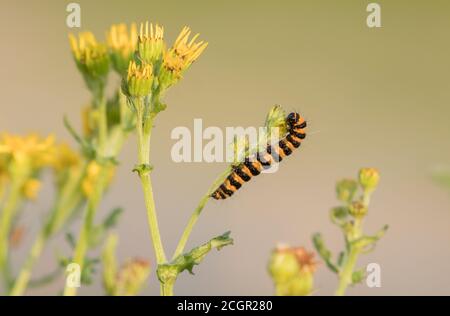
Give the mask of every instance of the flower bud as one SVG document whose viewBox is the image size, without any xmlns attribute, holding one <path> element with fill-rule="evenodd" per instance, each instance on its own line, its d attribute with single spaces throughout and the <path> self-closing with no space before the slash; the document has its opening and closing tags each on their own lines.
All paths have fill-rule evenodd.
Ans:
<svg viewBox="0 0 450 316">
<path fill-rule="evenodd" d="M 164 36 L 164 28 L 157 24 L 154 26 L 150 23 L 146 22 L 144 26 L 143 22 L 140 27 L 140 32 L 138 38 L 137 47 L 137 51 L 141 60 L 148 64 L 157 64 L 161 60 L 165 44 L 163 40 Z"/>
<path fill-rule="evenodd" d="M 146 63 L 138 65 L 133 61 L 131 61 L 128 68 L 126 91 L 126 95 L 127 94 L 132 97 L 143 97 L 151 94 L 151 90 L 153 81 L 153 72 L 152 65 Z"/>
<path fill-rule="evenodd" d="M 267 134 L 268 142 L 270 142 L 273 129 L 278 129 L 278 135 L 279 137 L 283 137 L 287 131 L 286 113 L 280 105 L 274 105 L 270 110 L 266 117 L 265 125 L 268 135 Z"/>
<path fill-rule="evenodd" d="M 86 175 L 82 182 L 82 190 L 84 194 L 88 197 L 92 195 L 97 185 L 97 181 L 100 175 L 101 169 L 103 167 L 96 162 L 95 161 L 91 161 L 88 166 L 87 170 Z M 110 183 L 114 175 L 114 167 L 110 166 L 106 167 L 103 168 L 108 168 L 108 175 L 106 180 L 108 185 Z"/>
<path fill-rule="evenodd" d="M 355 202 L 354 202 L 350 205 L 349 210 L 350 215 L 356 218 L 362 218 L 366 215 L 368 210 L 366 206 L 362 203 L 357 201 Z"/>
<path fill-rule="evenodd" d="M 116 288 L 116 295 L 123 296 L 133 296 L 138 294 L 140 290 L 144 287 L 146 281 L 150 274 L 150 264 L 148 261 L 141 259 L 134 259 L 127 262 L 120 270 L 117 277 Z"/>
<path fill-rule="evenodd" d="M 314 254 L 308 252 L 302 247 L 293 248 L 280 246 L 272 252 L 269 264 L 269 272 L 275 284 L 277 295 L 288 296 L 309 295 L 313 289 L 313 279 L 316 268 L 316 262 L 313 260 Z"/>
<path fill-rule="evenodd" d="M 380 176 L 378 170 L 374 168 L 362 168 L 359 173 L 359 182 L 363 188 L 363 189 L 368 191 L 372 191 L 377 187 L 379 180 Z"/>
<path fill-rule="evenodd" d="M 73 35 L 69 34 L 70 43 L 73 55 L 78 68 L 83 75 L 87 85 L 91 91 L 98 92 L 99 87 L 103 86 L 109 71 L 109 57 L 106 45 L 97 42 L 94 36 L 91 32 L 83 32 L 79 34 L 78 39 Z"/>
<path fill-rule="evenodd" d="M 123 23 L 115 25 L 112 25 L 107 35 L 107 44 L 110 51 L 111 62 L 114 69 L 119 75 L 124 76 L 126 75 L 128 65 L 130 61 L 133 57 L 137 46 L 138 39 L 137 28 L 135 23 L 131 24 L 129 32 L 126 24 Z"/>
<path fill-rule="evenodd" d="M 163 60 L 161 70 L 159 76 L 159 81 L 163 90 L 176 83 L 182 76 L 183 72 L 189 68 L 193 62 L 197 60 L 198 58 L 206 48 L 208 44 L 205 41 L 195 42 L 199 35 L 198 33 L 189 40 L 189 38 L 191 31 L 188 27 L 184 27 L 180 33 L 172 47 L 169 49 L 164 51 L 163 56 Z"/>
<path fill-rule="evenodd" d="M 356 181 L 351 179 L 346 179 L 339 181 L 336 186 L 336 188 L 337 198 L 341 201 L 346 203 L 350 203 L 353 199 L 358 187 L 358 185 Z"/>
<path fill-rule="evenodd" d="M 22 193 L 25 198 L 29 200 L 35 200 L 41 187 L 41 183 L 39 180 L 31 178 L 27 180 L 24 184 L 22 189 Z"/>
</svg>

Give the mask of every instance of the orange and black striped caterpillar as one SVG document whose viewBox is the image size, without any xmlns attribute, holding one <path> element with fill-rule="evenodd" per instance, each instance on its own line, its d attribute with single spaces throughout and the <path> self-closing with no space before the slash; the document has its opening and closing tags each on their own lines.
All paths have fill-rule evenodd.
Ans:
<svg viewBox="0 0 450 316">
<path fill-rule="evenodd" d="M 265 152 L 261 152 L 257 153 L 255 159 L 245 158 L 244 162 L 234 167 L 231 173 L 226 179 L 210 196 L 216 200 L 225 199 L 233 195 L 244 183 L 249 181 L 252 177 L 260 174 L 262 170 L 267 169 L 275 162 L 280 162 L 285 157 L 290 155 L 294 150 L 300 146 L 302 141 L 306 136 L 305 129 L 307 125 L 306 121 L 297 113 L 293 112 L 286 117 L 286 121 L 288 129 L 287 135 L 274 145 L 268 144 Z"/>
</svg>

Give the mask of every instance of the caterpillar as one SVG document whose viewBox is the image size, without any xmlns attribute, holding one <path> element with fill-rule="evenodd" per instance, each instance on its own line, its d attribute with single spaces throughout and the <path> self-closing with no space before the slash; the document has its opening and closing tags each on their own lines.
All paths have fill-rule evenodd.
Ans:
<svg viewBox="0 0 450 316">
<path fill-rule="evenodd" d="M 275 162 L 280 162 L 287 156 L 291 155 L 294 150 L 300 146 L 302 141 L 306 136 L 304 129 L 308 126 L 306 122 L 298 113 L 293 112 L 287 115 L 286 120 L 288 131 L 285 137 L 279 140 L 277 144 L 274 145 L 268 144 L 265 151 L 266 152 L 257 152 L 255 159 L 245 158 L 243 163 L 233 167 L 233 169 L 231 173 L 217 189 L 210 196 L 216 200 L 225 199 L 233 195 L 246 182 L 250 181 L 251 178 L 260 174 L 262 170 L 267 169 Z"/>
</svg>

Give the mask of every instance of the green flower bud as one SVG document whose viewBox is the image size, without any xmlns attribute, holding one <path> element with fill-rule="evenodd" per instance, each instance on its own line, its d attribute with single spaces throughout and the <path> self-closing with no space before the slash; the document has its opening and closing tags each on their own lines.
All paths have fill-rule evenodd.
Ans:
<svg viewBox="0 0 450 316">
<path fill-rule="evenodd" d="M 359 182 L 363 188 L 363 189 L 368 191 L 372 191 L 377 187 L 379 180 L 380 176 L 378 170 L 374 168 L 362 168 L 359 173 Z"/>
<path fill-rule="evenodd" d="M 309 253 L 302 247 L 295 248 L 283 247 L 279 247 L 273 251 L 270 259 L 268 268 L 275 285 L 277 295 L 290 296 L 309 295 L 313 289 L 313 279 L 316 268 L 316 263 L 313 259 L 314 253 Z"/>
<path fill-rule="evenodd" d="M 146 281 L 150 274 L 150 265 L 148 261 L 140 259 L 134 259 L 127 262 L 120 270 L 117 277 L 116 286 L 116 295 L 121 296 L 133 296 L 138 294 L 145 284 Z"/>
<path fill-rule="evenodd" d="M 336 188 L 337 198 L 341 201 L 346 203 L 350 203 L 353 199 L 356 192 L 358 188 L 358 184 L 355 180 L 349 179 L 346 179 L 339 181 L 336 186 Z"/>
<path fill-rule="evenodd" d="M 279 105 L 274 105 L 270 110 L 266 118 L 265 125 L 268 135 L 269 133 L 268 138 L 270 138 L 272 129 L 276 128 L 278 129 L 279 137 L 283 137 L 284 135 L 287 131 L 286 114 L 282 107 Z"/>
<path fill-rule="evenodd" d="M 89 89 L 97 94 L 101 88 L 102 89 L 105 83 L 107 75 L 109 71 L 109 58 L 107 46 L 104 44 L 97 42 L 94 36 L 91 32 L 83 32 L 78 35 L 78 41 L 75 36 L 69 33 L 69 37 L 70 43 L 73 55 L 78 68 L 82 74 Z"/>
<path fill-rule="evenodd" d="M 366 215 L 368 210 L 366 206 L 363 203 L 359 202 L 354 202 L 350 205 L 349 210 L 350 215 L 351 215 L 356 218 L 362 218 Z"/>
<path fill-rule="evenodd" d="M 126 92 L 129 96 L 134 97 L 143 97 L 149 95 L 151 91 L 153 80 L 153 72 L 152 65 L 146 63 L 138 65 L 132 60 L 129 65 L 127 77 Z"/>
<path fill-rule="evenodd" d="M 126 24 L 120 23 L 122 24 L 112 25 L 107 35 L 107 44 L 110 51 L 110 55 L 113 68 L 118 74 L 122 76 L 126 75 L 128 65 L 130 61 L 133 57 L 136 49 L 138 39 L 137 28 L 135 23 L 131 24 L 129 30 Z"/>
<path fill-rule="evenodd" d="M 146 22 L 144 26 L 143 22 L 140 27 L 140 32 L 138 38 L 137 49 L 140 59 L 149 64 L 157 64 L 161 60 L 163 52 L 165 46 L 164 41 L 164 28 L 156 24 L 154 28 L 153 25 Z"/>
</svg>

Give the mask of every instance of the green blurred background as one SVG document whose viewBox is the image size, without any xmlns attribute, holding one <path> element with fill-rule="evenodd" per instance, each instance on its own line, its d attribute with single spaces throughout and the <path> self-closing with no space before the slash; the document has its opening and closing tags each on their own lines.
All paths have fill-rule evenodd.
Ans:
<svg viewBox="0 0 450 316">
<path fill-rule="evenodd" d="M 374 194 L 366 231 L 373 232 L 387 222 L 391 228 L 374 252 L 362 258 L 360 265 L 375 261 L 382 266 L 382 287 L 374 289 L 361 285 L 349 290 L 349 294 L 381 295 L 450 294 L 450 195 L 430 181 L 430 170 L 437 164 L 450 163 L 450 37 L 450 1 L 376 1 L 382 6 L 382 28 L 370 29 L 366 26 L 366 5 L 372 1 L 229 1 L 77 1 L 81 6 L 82 30 L 92 30 L 100 39 L 112 23 L 150 20 L 164 25 L 167 39 L 171 42 L 182 27 L 188 25 L 210 43 L 205 53 L 186 75 L 184 80 L 170 91 L 166 98 L 169 108 L 158 118 L 153 140 L 154 188 L 164 242 L 169 253 L 173 251 L 182 229 L 200 197 L 225 165 L 204 163 L 178 164 L 171 162 L 171 130 L 178 126 L 192 127 L 194 118 L 202 118 L 205 126 L 260 126 L 270 106 L 277 103 L 302 113 L 309 121 L 309 135 L 300 151 L 287 160 L 276 174 L 261 176 L 228 201 L 209 203 L 192 236 L 190 247 L 231 229 L 236 245 L 212 254 L 197 268 L 195 277 L 185 274 L 180 277 L 175 290 L 181 295 L 272 295 L 273 289 L 266 267 L 270 251 L 279 241 L 311 248 L 310 235 L 317 231 L 323 232 L 333 250 L 341 249 L 342 243 L 339 232 L 328 220 L 328 210 L 336 204 L 334 190 L 336 180 L 354 175 L 361 166 L 374 166 L 380 170 L 382 177 L 379 190 Z M 6 1 L 1 2 L 0 21 L 2 32 L 0 67 L 2 71 L 0 129 L 16 133 L 32 131 L 56 134 L 58 138 L 73 142 L 61 123 L 64 113 L 79 125 L 81 108 L 90 99 L 71 57 L 67 35 L 71 30 L 65 25 L 67 1 Z M 136 160 L 136 144 L 134 136 L 125 147 L 115 182 L 103 204 L 99 217 L 115 206 L 124 206 L 126 210 L 118 227 L 120 260 L 136 255 L 153 260 L 141 189 L 132 168 Z M 52 190 L 44 190 L 36 206 L 23 215 L 28 227 L 25 244 L 16 254 L 16 262 L 20 262 L 51 201 Z M 62 236 L 52 243 L 37 266 L 36 273 L 41 274 L 53 270 L 56 252 L 69 253 Z M 336 277 L 321 263 L 316 275 L 317 295 L 332 294 L 337 284 Z M 62 279 L 50 286 L 30 294 L 55 294 L 64 283 Z M 99 281 L 93 286 L 81 288 L 82 295 L 103 294 Z M 144 294 L 158 294 L 155 273 Z"/>
</svg>

